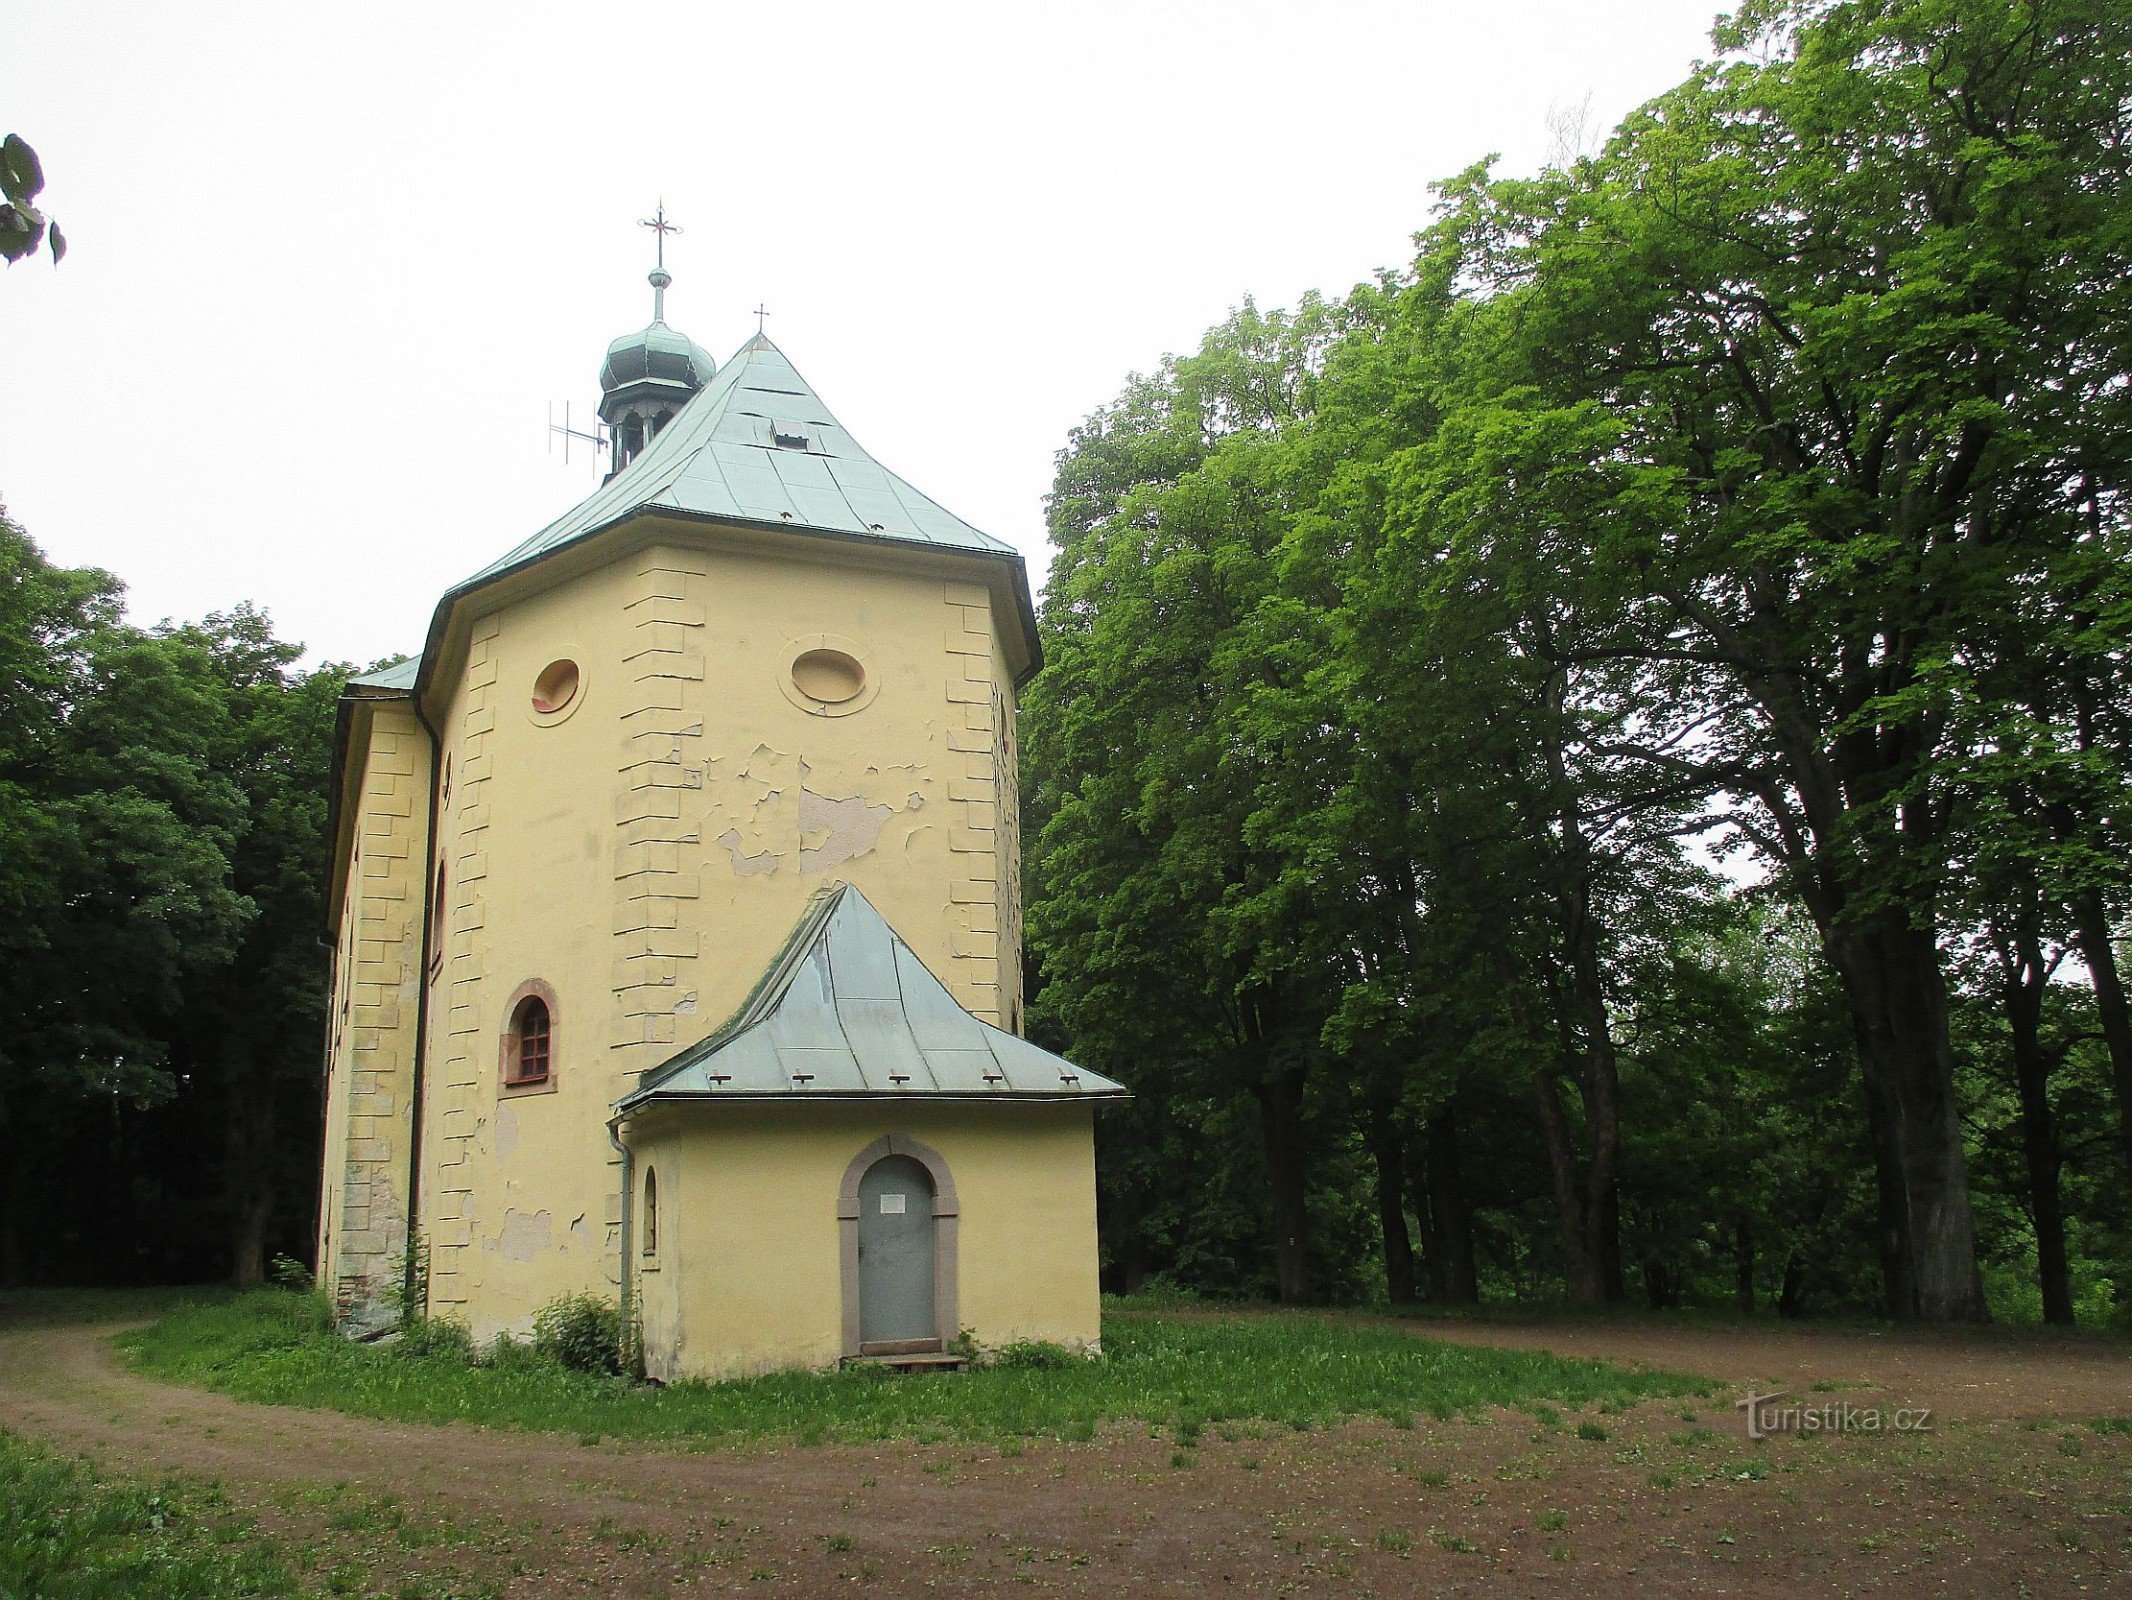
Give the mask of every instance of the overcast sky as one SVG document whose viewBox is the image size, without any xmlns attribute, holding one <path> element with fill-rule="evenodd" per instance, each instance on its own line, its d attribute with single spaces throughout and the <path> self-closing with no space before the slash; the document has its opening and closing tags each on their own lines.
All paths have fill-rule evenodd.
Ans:
<svg viewBox="0 0 2132 1600">
<path fill-rule="evenodd" d="M 1542 159 L 1550 110 L 1585 100 L 1599 128 L 1679 79 L 1706 47 L 1715 0 L 1493 0 L 1480 4 L 807 4 L 337 5 L 7 0 L 0 7 L 0 124 L 37 146 L 72 253 L 0 272 L 0 499 L 56 561 L 108 567 L 128 583 L 135 618 L 194 617 L 250 598 L 318 656 L 366 662 L 418 646 L 437 595 L 588 494 L 601 470 L 584 454 L 550 455 L 549 406 L 590 417 L 606 342 L 650 318 L 651 233 L 635 225 L 661 200 L 686 231 L 669 244 L 669 321 L 724 359 L 769 305 L 768 331 L 865 447 L 924 491 L 1046 567 L 1041 501 L 1068 427 L 1249 295 L 1271 307 L 1405 263 L 1435 181 L 1494 151 L 1515 171 Z"/>
</svg>

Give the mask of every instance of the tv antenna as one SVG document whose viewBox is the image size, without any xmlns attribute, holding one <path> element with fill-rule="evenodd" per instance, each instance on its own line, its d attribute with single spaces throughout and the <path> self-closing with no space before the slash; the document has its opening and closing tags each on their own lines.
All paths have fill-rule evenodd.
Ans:
<svg viewBox="0 0 2132 1600">
<path fill-rule="evenodd" d="M 593 448 L 597 460 L 597 452 L 607 447 L 609 442 L 604 424 L 596 420 L 592 433 L 573 427 L 569 400 L 564 402 L 564 419 L 559 425 L 555 420 L 553 402 L 549 403 L 548 413 L 549 453 L 553 455 L 556 449 L 555 439 L 559 434 L 562 438 L 562 453 L 566 467 L 570 461 L 570 449 L 573 441 L 579 441 Z"/>
</svg>

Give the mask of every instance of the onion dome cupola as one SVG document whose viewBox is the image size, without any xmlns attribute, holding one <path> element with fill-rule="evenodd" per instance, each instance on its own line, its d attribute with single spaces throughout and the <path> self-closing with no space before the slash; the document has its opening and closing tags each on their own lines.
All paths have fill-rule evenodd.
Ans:
<svg viewBox="0 0 2132 1600">
<path fill-rule="evenodd" d="M 612 452 L 610 478 L 630 461 L 712 377 L 716 363 L 705 349 L 667 325 L 664 319 L 664 293 L 672 281 L 662 262 L 648 277 L 654 292 L 654 317 L 644 329 L 616 339 L 609 347 L 600 372 L 601 398 L 598 415 L 608 427 Z M 665 220 L 662 206 L 656 221 L 645 224 L 658 228 L 661 257 L 665 233 L 679 230 Z"/>
</svg>

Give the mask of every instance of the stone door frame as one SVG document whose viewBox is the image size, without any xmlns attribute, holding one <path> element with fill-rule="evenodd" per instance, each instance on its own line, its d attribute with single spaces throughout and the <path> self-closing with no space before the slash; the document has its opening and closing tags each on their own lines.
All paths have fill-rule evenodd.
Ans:
<svg viewBox="0 0 2132 1600">
<path fill-rule="evenodd" d="M 880 1137 L 858 1152 L 847 1167 L 840 1187 L 837 1210 L 840 1241 L 841 1317 L 841 1350 L 847 1360 L 868 1353 L 862 1349 L 859 1271 L 859 1186 L 866 1172 L 878 1161 L 890 1156 L 904 1156 L 919 1162 L 927 1171 L 934 1185 L 933 1218 L 935 1338 L 943 1351 L 959 1336 L 957 1262 L 958 1258 L 959 1202 L 945 1158 L 929 1146 L 905 1135 L 893 1134 Z"/>
</svg>

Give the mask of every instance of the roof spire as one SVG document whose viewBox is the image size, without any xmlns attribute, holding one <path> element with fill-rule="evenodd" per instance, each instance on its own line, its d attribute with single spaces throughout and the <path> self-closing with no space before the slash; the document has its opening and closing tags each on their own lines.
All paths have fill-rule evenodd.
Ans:
<svg viewBox="0 0 2132 1600">
<path fill-rule="evenodd" d="M 656 246 L 655 267 L 648 280 L 655 291 L 654 322 L 664 323 L 664 292 L 672 281 L 663 264 L 663 248 L 666 235 L 683 231 L 679 226 L 669 222 L 664 211 L 662 196 L 653 218 L 640 220 L 639 225 L 655 230 Z"/>
<path fill-rule="evenodd" d="M 640 332 L 613 341 L 601 370 L 602 397 L 599 414 L 608 427 L 612 454 L 611 478 L 657 436 L 716 370 L 709 354 L 664 323 L 664 297 L 672 279 L 662 264 L 665 236 L 683 231 L 667 219 L 662 199 L 652 218 L 640 219 L 640 225 L 655 230 L 657 263 L 647 278 L 655 293 L 653 322 Z"/>
</svg>

